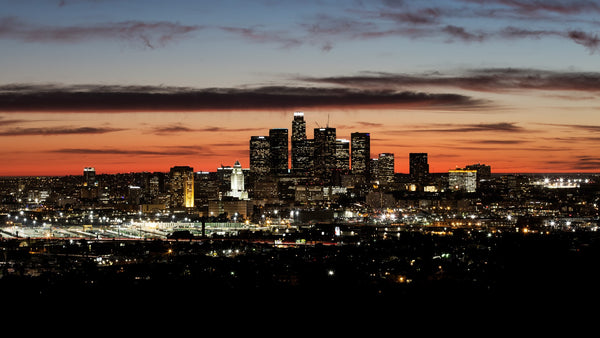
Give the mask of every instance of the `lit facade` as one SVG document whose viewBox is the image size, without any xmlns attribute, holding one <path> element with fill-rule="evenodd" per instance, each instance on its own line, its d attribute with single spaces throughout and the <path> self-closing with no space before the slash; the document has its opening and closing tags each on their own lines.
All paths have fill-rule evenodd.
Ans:
<svg viewBox="0 0 600 338">
<path fill-rule="evenodd" d="M 194 175 L 193 168 L 188 166 L 177 166 L 170 169 L 170 175 L 171 208 L 180 208 L 182 207 L 189 208 L 194 208 Z"/>
<path fill-rule="evenodd" d="M 368 176 L 370 173 L 370 133 L 355 132 L 351 134 L 351 169 L 353 174 Z"/>
<path fill-rule="evenodd" d="M 253 176 L 258 178 L 263 177 L 269 174 L 270 170 L 270 144 L 268 136 L 252 136 L 250 140 L 250 172 Z"/>
<path fill-rule="evenodd" d="M 304 119 L 304 112 L 295 112 L 293 121 L 292 122 L 291 149 L 291 169 L 297 174 L 307 175 L 311 172 L 313 164 L 313 148 L 312 150 L 313 141 L 306 138 L 306 123 Z"/>
<path fill-rule="evenodd" d="M 271 173 L 286 173 L 288 170 L 288 129 L 282 128 L 275 128 L 269 130 L 270 156 L 270 163 Z"/>
<path fill-rule="evenodd" d="M 475 192 L 477 188 L 477 170 L 459 169 L 449 170 L 448 175 L 448 184 L 450 189 L 456 191 Z"/>
<path fill-rule="evenodd" d="M 394 153 L 380 153 L 378 159 L 377 164 L 376 179 L 382 184 L 388 184 L 392 183 L 394 179 L 395 166 Z"/>
<path fill-rule="evenodd" d="M 89 187 L 96 186 L 97 184 L 95 170 L 95 168 L 91 167 L 85 167 L 83 172 L 84 184 L 84 185 Z"/>
<path fill-rule="evenodd" d="M 313 164 L 315 175 L 321 177 L 328 178 L 336 167 L 336 129 L 328 127 L 326 128 L 315 128 L 314 131 L 314 164 Z"/>
<path fill-rule="evenodd" d="M 336 139 L 336 151 L 335 155 L 336 159 L 336 169 L 343 171 L 348 171 L 350 168 L 350 141 L 343 139 Z"/>
<path fill-rule="evenodd" d="M 244 176 L 241 165 L 238 160 L 236 161 L 230 176 L 230 183 L 231 189 L 229 195 L 232 197 L 240 199 L 247 199 L 249 194 L 245 191 L 244 180 Z"/>
</svg>

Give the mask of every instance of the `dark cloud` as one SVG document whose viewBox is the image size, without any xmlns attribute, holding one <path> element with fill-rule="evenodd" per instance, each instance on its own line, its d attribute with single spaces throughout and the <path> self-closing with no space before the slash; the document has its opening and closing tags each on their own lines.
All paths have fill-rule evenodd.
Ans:
<svg viewBox="0 0 600 338">
<path fill-rule="evenodd" d="M 442 32 L 446 34 L 452 39 L 458 39 L 467 42 L 481 42 L 487 39 L 487 34 L 482 32 L 471 32 L 462 27 L 452 25 L 448 25 L 441 29 Z"/>
<path fill-rule="evenodd" d="M 29 122 L 31 122 L 33 121 L 21 119 L 4 119 L 4 117 L 0 116 L 0 125 L 3 126 L 9 125 L 18 124 Z"/>
<path fill-rule="evenodd" d="M 149 48 L 161 47 L 174 40 L 187 36 L 190 33 L 205 28 L 199 25 L 184 25 L 179 23 L 163 21 L 155 22 L 132 21 L 114 22 L 91 24 L 84 24 L 69 26 L 44 26 L 26 22 L 14 17 L 2 17 L 0 21 L 0 38 L 7 38 L 29 42 L 49 42 L 72 43 L 84 42 L 91 39 L 116 39 L 128 41 Z"/>
<path fill-rule="evenodd" d="M 562 14 L 573 14 L 595 12 L 600 12 L 600 5 L 595 1 L 576 1 L 536 0 L 463 0 L 464 2 L 475 3 L 488 6 L 495 4 L 501 5 L 512 10 L 516 13 L 529 16 L 535 16 L 541 12 L 546 12 Z"/>
<path fill-rule="evenodd" d="M 544 162 L 550 165 L 563 165 L 566 169 L 585 170 L 595 170 L 600 172 L 600 157 L 581 155 L 583 156 L 576 156 L 573 160 L 569 161 L 560 161 L 552 160 Z"/>
<path fill-rule="evenodd" d="M 504 68 L 490 68 L 486 69 L 475 69 L 467 70 L 454 74 L 444 74 L 437 72 L 418 74 L 406 74 L 371 72 L 364 72 L 357 75 L 326 77 L 319 78 L 313 77 L 300 77 L 296 79 L 310 83 L 333 84 L 348 87 L 367 89 L 377 89 L 384 88 L 400 90 L 416 87 L 438 87 L 457 88 L 478 91 L 496 91 L 529 89 L 578 91 L 589 92 L 600 92 L 600 72 L 551 71 L 534 69 Z"/>
<path fill-rule="evenodd" d="M 488 145 L 489 144 L 509 145 L 516 144 L 521 144 L 529 142 L 530 141 L 522 140 L 470 140 L 466 142 Z"/>
<path fill-rule="evenodd" d="M 177 147 L 161 147 L 165 150 L 151 150 L 129 149 L 107 148 L 64 148 L 50 151 L 54 153 L 84 155 L 122 155 L 145 156 L 188 156 L 201 154 L 202 148 L 193 149 Z M 210 152 L 205 153 L 209 154 Z"/>
<path fill-rule="evenodd" d="M 597 51 L 600 47 L 600 40 L 597 34 L 591 34 L 580 31 L 569 31 L 567 36 L 575 42 L 588 48 L 592 53 Z"/>
<path fill-rule="evenodd" d="M 571 129 L 583 130 L 593 132 L 600 132 L 600 125 L 593 125 L 573 124 L 559 124 L 539 123 L 542 125 L 560 127 L 573 128 Z"/>
<path fill-rule="evenodd" d="M 344 11 L 345 16 L 336 17 L 332 15 L 317 15 L 310 21 L 300 24 L 306 35 L 302 40 L 319 39 L 327 39 L 331 45 L 331 41 L 338 41 L 342 38 L 359 39 L 371 39 L 385 37 L 395 37 L 413 39 L 431 38 L 435 39 L 442 38 L 447 42 L 484 42 L 494 39 L 524 39 L 529 38 L 538 39 L 549 37 L 567 39 L 586 47 L 593 53 L 599 50 L 599 38 L 594 32 L 600 23 L 596 20 L 583 20 L 581 15 L 599 12 L 600 5 L 596 2 L 582 1 L 524 1 L 502 0 L 491 1 L 473 0 L 464 0 L 462 5 L 447 5 L 443 2 L 433 5 L 429 2 L 407 2 L 391 3 L 383 2 L 377 5 L 359 10 L 355 8 Z M 478 22 L 483 17 L 498 24 L 481 26 Z M 469 22 L 468 27 L 457 25 L 458 22 Z M 532 29 L 532 22 L 541 28 Z"/>
<path fill-rule="evenodd" d="M 198 89 L 174 87 L 96 86 L 52 86 L 46 85 L 37 90 L 35 85 L 9 85 L 0 87 L 0 111 L 9 112 L 20 111 L 63 112 L 102 111 L 106 112 L 133 111 L 159 112 L 170 111 L 239 110 L 270 110 L 301 109 L 305 107 L 338 107 L 379 106 L 416 109 L 464 109 L 485 107 L 487 102 L 462 95 L 452 94 L 433 94 L 407 91 L 377 90 L 359 90 L 340 88 L 294 87 L 277 86 L 248 89 L 224 88 Z"/>
<path fill-rule="evenodd" d="M 170 125 L 172 126 L 159 127 L 153 128 L 153 133 L 158 134 L 168 134 L 186 132 L 246 132 L 248 131 L 263 130 L 258 128 L 232 128 L 214 127 L 210 126 L 202 128 L 190 128 L 185 126 L 179 125 Z"/>
<path fill-rule="evenodd" d="M 360 121 L 356 123 L 360 125 L 360 126 L 373 127 L 380 127 L 384 125 L 380 123 L 368 122 L 364 121 Z"/>
<path fill-rule="evenodd" d="M 0 136 L 33 136 L 40 135 L 44 136 L 57 135 L 67 135 L 96 134 L 100 134 L 121 131 L 126 129 L 113 128 L 99 127 L 55 127 L 53 128 L 19 128 L 3 130 L 0 130 Z"/>
<path fill-rule="evenodd" d="M 254 27 L 235 27 L 221 26 L 220 29 L 226 32 L 232 33 L 253 42 L 264 43 L 273 43 L 281 45 L 284 48 L 296 47 L 304 43 L 302 40 L 291 36 L 284 32 L 278 32 L 266 30 L 261 30 Z"/>
<path fill-rule="evenodd" d="M 530 132 L 512 122 L 500 122 L 498 123 L 465 124 L 432 124 L 433 128 L 422 128 L 424 129 L 414 128 L 408 129 L 402 132 L 422 132 L 445 133 L 454 133 L 477 132 L 504 132 L 513 133 Z"/>
</svg>

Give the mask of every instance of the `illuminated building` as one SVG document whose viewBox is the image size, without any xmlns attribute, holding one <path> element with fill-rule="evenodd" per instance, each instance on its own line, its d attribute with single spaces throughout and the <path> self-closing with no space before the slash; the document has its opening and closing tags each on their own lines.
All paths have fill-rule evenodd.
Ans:
<svg viewBox="0 0 600 338">
<path fill-rule="evenodd" d="M 448 170 L 448 184 L 450 189 L 456 191 L 475 192 L 477 187 L 477 170 L 460 169 Z"/>
<path fill-rule="evenodd" d="M 270 170 L 270 148 L 269 137 L 265 136 L 252 136 L 250 140 L 250 172 L 254 177 L 259 178 L 263 177 L 269 174 Z"/>
<path fill-rule="evenodd" d="M 270 163 L 271 173 L 286 173 L 288 170 L 288 129 L 282 128 L 274 128 L 269 130 L 270 156 Z"/>
<path fill-rule="evenodd" d="M 303 143 L 306 139 L 306 123 L 304 120 L 304 112 L 294 112 L 294 118 L 292 122 L 291 148 L 292 164 L 292 169 L 295 170 L 299 169 L 302 166 L 299 160 L 301 156 L 300 151 Z"/>
<path fill-rule="evenodd" d="M 230 176 L 231 184 L 231 189 L 229 193 L 229 196 L 239 199 L 247 199 L 249 194 L 245 191 L 244 182 L 244 175 L 239 161 L 236 161 Z"/>
<path fill-rule="evenodd" d="M 477 176 L 478 180 L 486 179 L 490 179 L 491 177 L 491 166 L 483 164 L 477 164 L 468 165 L 464 168 L 470 170 L 476 170 L 477 172 Z"/>
<path fill-rule="evenodd" d="M 314 167 L 315 175 L 322 178 L 329 178 L 336 167 L 336 129 L 328 127 L 326 128 L 315 128 L 314 131 Z"/>
<path fill-rule="evenodd" d="M 428 177 L 429 173 L 428 154 L 426 153 L 409 153 L 409 172 L 412 179 L 418 181 L 416 182 L 421 182 Z"/>
<path fill-rule="evenodd" d="M 170 169 L 170 181 L 171 203 L 171 207 L 176 208 L 194 208 L 194 175 L 193 168 L 188 166 L 175 166 Z"/>
<path fill-rule="evenodd" d="M 395 163 L 394 162 L 394 153 L 380 153 L 377 162 L 376 179 L 382 184 L 389 184 L 393 182 L 394 178 Z"/>
<path fill-rule="evenodd" d="M 291 149 L 291 168 L 295 174 L 300 174 L 305 175 L 309 174 L 312 168 L 313 162 L 312 140 L 308 140 L 306 136 L 306 123 L 304 120 L 304 112 L 295 112 L 293 121 L 292 122 Z"/>
<path fill-rule="evenodd" d="M 343 139 L 336 139 L 336 151 L 335 155 L 336 159 L 336 169 L 344 171 L 348 171 L 350 168 L 350 141 Z"/>
<path fill-rule="evenodd" d="M 370 175 L 370 133 L 364 133 L 356 132 L 351 134 L 351 169 L 353 174 L 362 175 L 366 177 Z"/>
<path fill-rule="evenodd" d="M 95 168 L 91 167 L 85 167 L 83 173 L 84 182 L 84 186 L 92 187 L 93 186 L 97 186 L 97 184 L 95 172 Z"/>
</svg>

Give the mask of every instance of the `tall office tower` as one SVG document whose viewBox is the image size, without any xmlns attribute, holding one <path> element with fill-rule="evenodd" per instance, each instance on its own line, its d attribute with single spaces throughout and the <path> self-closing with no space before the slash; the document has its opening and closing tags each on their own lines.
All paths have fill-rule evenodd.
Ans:
<svg viewBox="0 0 600 338">
<path fill-rule="evenodd" d="M 314 131 L 313 147 L 314 151 L 314 161 L 313 165 L 315 174 L 316 175 L 322 178 L 329 178 L 336 167 L 336 129 L 328 127 L 326 128 L 315 128 Z"/>
<path fill-rule="evenodd" d="M 476 170 L 477 172 L 477 177 L 478 181 L 481 180 L 491 179 L 491 166 L 483 164 L 477 164 L 468 165 L 464 168 L 470 170 Z"/>
<path fill-rule="evenodd" d="M 409 171 L 411 178 L 416 180 L 420 182 L 426 178 L 429 174 L 429 170 L 428 157 L 427 153 L 409 153 Z"/>
<path fill-rule="evenodd" d="M 351 134 L 351 169 L 353 174 L 363 175 L 366 179 L 370 174 L 370 133 L 365 133 L 356 132 Z"/>
<path fill-rule="evenodd" d="M 312 167 L 312 150 L 311 148 L 312 142 L 306 138 L 306 123 L 304 120 L 304 112 L 295 112 L 293 121 L 292 122 L 291 149 L 291 169 L 297 174 L 302 174 L 304 175 L 309 173 Z"/>
<path fill-rule="evenodd" d="M 265 176 L 270 173 L 270 146 L 269 137 L 265 136 L 252 136 L 250 140 L 250 173 L 256 178 L 260 178 Z"/>
<path fill-rule="evenodd" d="M 170 169 L 170 178 L 171 200 L 171 206 L 175 208 L 182 208 L 180 207 L 190 208 L 194 208 L 194 175 L 193 168 L 188 166 L 175 166 Z"/>
<path fill-rule="evenodd" d="M 350 168 L 350 141 L 343 139 L 336 139 L 336 169 L 343 171 L 348 171 Z"/>
<path fill-rule="evenodd" d="M 96 186 L 97 186 L 97 184 L 95 172 L 95 168 L 91 167 L 85 167 L 83 172 L 84 184 L 84 185 L 89 187 Z"/>
<path fill-rule="evenodd" d="M 449 170 L 448 175 L 448 185 L 451 190 L 469 192 L 475 192 L 477 187 L 477 170 L 459 169 L 454 170 Z"/>
<path fill-rule="evenodd" d="M 377 165 L 377 180 L 382 184 L 391 184 L 394 180 L 394 173 L 395 169 L 394 162 L 394 153 L 381 153 L 378 158 Z"/>
<path fill-rule="evenodd" d="M 270 154 L 270 161 L 271 173 L 287 173 L 288 169 L 288 129 L 284 128 L 275 128 L 269 130 Z"/>
</svg>

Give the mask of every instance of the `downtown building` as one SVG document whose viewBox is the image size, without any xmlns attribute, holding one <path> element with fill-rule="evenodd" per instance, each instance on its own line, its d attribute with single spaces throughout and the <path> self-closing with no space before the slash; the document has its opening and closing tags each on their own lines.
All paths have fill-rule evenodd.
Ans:
<svg viewBox="0 0 600 338">
<path fill-rule="evenodd" d="M 194 208 L 194 172 L 192 167 L 186 166 L 175 166 L 170 169 L 169 178 L 171 200 L 170 201 L 170 206 L 175 209 L 182 208 Z"/>
<path fill-rule="evenodd" d="M 423 183 L 427 180 L 429 176 L 429 172 L 428 155 L 427 153 L 409 153 L 409 172 L 411 179 L 418 183 Z"/>
<path fill-rule="evenodd" d="M 336 149 L 336 128 L 327 127 L 325 128 L 315 128 L 314 131 L 313 149 L 314 153 L 314 163 L 313 165 L 314 175 L 326 181 L 329 181 L 333 175 L 333 171 L 337 169 Z"/>
<path fill-rule="evenodd" d="M 271 170 L 270 157 L 270 142 L 268 136 L 252 136 L 250 140 L 249 154 L 250 162 L 250 173 L 254 179 L 259 180 L 269 175 Z"/>
<path fill-rule="evenodd" d="M 394 182 L 395 168 L 395 162 L 393 153 L 380 153 L 377 158 L 373 159 L 371 162 L 371 175 L 372 179 L 376 181 L 381 185 L 389 185 Z"/>
<path fill-rule="evenodd" d="M 269 130 L 269 142 L 270 164 L 271 174 L 284 174 L 288 173 L 288 129 L 284 128 L 274 128 Z"/>
<path fill-rule="evenodd" d="M 448 170 L 448 186 L 451 191 L 475 192 L 477 188 L 477 170 L 462 169 Z"/>
<path fill-rule="evenodd" d="M 351 134 L 351 170 L 352 174 L 363 177 L 367 183 L 370 179 L 370 165 L 371 161 L 370 152 L 370 133 L 355 132 Z"/>
<path fill-rule="evenodd" d="M 291 169 L 293 174 L 303 176 L 311 176 L 314 162 L 313 140 L 306 137 L 306 123 L 304 119 L 304 112 L 294 112 L 294 118 L 292 122 L 291 149 Z"/>
</svg>

